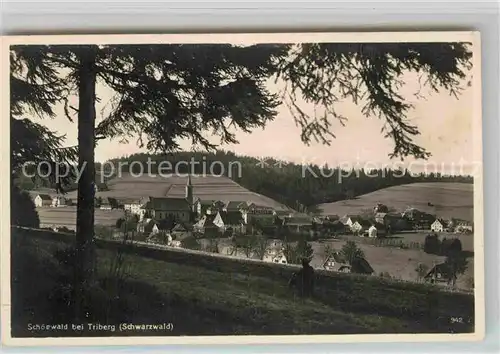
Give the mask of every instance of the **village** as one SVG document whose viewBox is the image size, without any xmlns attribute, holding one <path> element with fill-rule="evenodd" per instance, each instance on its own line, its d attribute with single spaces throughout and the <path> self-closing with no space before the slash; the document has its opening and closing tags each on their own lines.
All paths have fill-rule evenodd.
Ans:
<svg viewBox="0 0 500 354">
<path fill-rule="evenodd" d="M 117 239 L 127 239 L 172 247 L 214 252 L 230 257 L 255 258 L 263 261 L 283 264 L 298 263 L 297 259 L 292 260 L 290 251 L 286 249 L 288 243 L 296 243 L 300 238 L 310 242 L 342 239 L 365 243 L 369 240 L 390 240 L 393 235 L 411 234 L 417 232 L 429 232 L 439 235 L 459 234 L 464 235 L 473 234 L 473 226 L 471 222 L 454 218 L 449 220 L 409 207 L 399 213 L 386 205 L 380 203 L 358 215 L 327 215 L 300 213 L 286 207 L 274 208 L 243 200 L 204 200 L 196 196 L 190 176 L 186 176 L 185 198 L 178 198 L 158 196 L 145 196 L 141 198 L 131 198 L 95 197 L 95 207 L 103 212 L 121 210 L 123 216 L 118 219 L 113 227 L 104 227 L 96 224 L 96 236 Z M 323 250 L 316 249 L 313 253 L 322 253 L 322 257 L 312 257 L 312 265 L 316 268 L 332 271 L 371 274 L 377 273 L 370 264 L 371 260 L 361 257 L 358 263 L 349 262 L 340 252 L 325 252 L 323 244 Z M 33 200 L 37 208 L 62 208 L 72 205 L 72 200 L 61 195 L 35 194 Z M 434 282 L 441 276 L 437 272 L 441 264 L 437 263 L 430 266 L 423 278 Z M 62 232 L 72 230 L 60 225 L 51 225 L 51 229 Z M 424 236 L 418 244 L 423 248 Z"/>
</svg>

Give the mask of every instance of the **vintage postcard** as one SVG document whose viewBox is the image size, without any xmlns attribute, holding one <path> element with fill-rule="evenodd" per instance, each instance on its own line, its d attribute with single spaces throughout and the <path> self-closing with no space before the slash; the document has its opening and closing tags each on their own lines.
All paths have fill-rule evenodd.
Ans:
<svg viewBox="0 0 500 354">
<path fill-rule="evenodd" d="M 2 37 L 2 132 L 11 139 L 2 139 L 2 340 L 9 345 L 60 345 L 347 342 L 354 341 L 441 341 L 480 340 L 484 334 L 484 293 L 480 35 L 475 32 L 396 32 L 388 33 L 329 33 L 36 36 Z"/>
</svg>

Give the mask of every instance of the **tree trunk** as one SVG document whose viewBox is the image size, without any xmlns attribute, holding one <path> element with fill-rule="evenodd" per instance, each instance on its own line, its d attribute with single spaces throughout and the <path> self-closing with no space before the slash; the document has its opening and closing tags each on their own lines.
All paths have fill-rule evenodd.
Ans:
<svg viewBox="0 0 500 354">
<path fill-rule="evenodd" d="M 76 228 L 76 244 L 75 291 L 75 314 L 77 321 L 89 316 L 85 307 L 85 293 L 92 275 L 93 263 L 94 219 L 94 184 L 95 178 L 94 155 L 95 112 L 96 58 L 96 49 L 93 45 L 81 49 L 79 53 L 80 65 L 77 72 L 79 81 L 78 143 L 78 168 L 82 173 L 78 185 L 77 221 Z"/>
</svg>

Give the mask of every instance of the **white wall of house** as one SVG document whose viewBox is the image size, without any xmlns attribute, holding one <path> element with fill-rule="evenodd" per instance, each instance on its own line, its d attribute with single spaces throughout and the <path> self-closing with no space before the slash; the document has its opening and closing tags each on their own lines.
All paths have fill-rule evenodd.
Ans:
<svg viewBox="0 0 500 354">
<path fill-rule="evenodd" d="M 431 230 L 435 232 L 442 232 L 444 231 L 444 227 L 443 226 L 439 220 L 437 220 L 433 222 L 431 226 Z"/>
<path fill-rule="evenodd" d="M 372 238 L 376 238 L 377 237 L 377 233 L 378 231 L 376 227 L 372 226 L 368 229 L 368 236 Z"/>
<path fill-rule="evenodd" d="M 357 221 L 350 225 L 352 231 L 355 232 L 361 232 L 363 229 L 362 225 L 358 222 Z"/>
<path fill-rule="evenodd" d="M 137 203 L 127 203 L 129 204 L 124 204 L 124 209 L 134 214 L 140 215 L 141 211 L 141 204 Z"/>
<path fill-rule="evenodd" d="M 43 206 L 43 202 L 42 198 L 38 195 L 34 198 L 34 201 L 35 207 L 41 207 Z"/>
</svg>

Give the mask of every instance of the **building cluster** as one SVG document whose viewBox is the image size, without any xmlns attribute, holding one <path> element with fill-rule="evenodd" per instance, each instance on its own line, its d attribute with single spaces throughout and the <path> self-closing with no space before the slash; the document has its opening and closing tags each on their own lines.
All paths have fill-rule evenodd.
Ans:
<svg viewBox="0 0 500 354">
<path fill-rule="evenodd" d="M 334 215 L 329 215 L 316 222 L 328 223 L 336 232 L 341 233 L 372 237 L 383 237 L 389 234 L 406 231 L 415 230 L 430 230 L 436 232 L 473 233 L 473 224 L 467 221 L 454 218 L 450 220 L 445 220 L 428 213 L 420 211 L 414 208 L 408 208 L 402 212 L 389 212 L 388 208 L 382 204 L 377 204 L 372 213 L 368 215 L 354 215 L 348 214 L 341 217 Z"/>
<path fill-rule="evenodd" d="M 256 228 L 261 230 L 267 228 L 272 229 L 279 226 L 283 226 L 295 231 L 302 231 L 309 230 L 313 224 L 313 218 L 305 214 L 299 214 L 291 210 L 278 209 L 242 200 L 237 201 L 207 200 L 194 196 L 191 178 L 188 176 L 185 188 L 185 197 L 148 196 L 141 198 L 100 198 L 95 204 L 102 210 L 121 209 L 138 216 L 137 231 L 146 234 L 155 234 L 164 231 L 172 232 L 176 227 L 191 231 L 203 237 L 210 237 L 218 235 L 246 234 Z"/>
<path fill-rule="evenodd" d="M 72 205 L 72 200 L 61 195 L 58 195 L 52 196 L 48 194 L 42 194 L 37 194 L 33 196 L 33 200 L 35 207 L 39 208 L 40 207 L 64 207 L 70 205 Z"/>
</svg>

